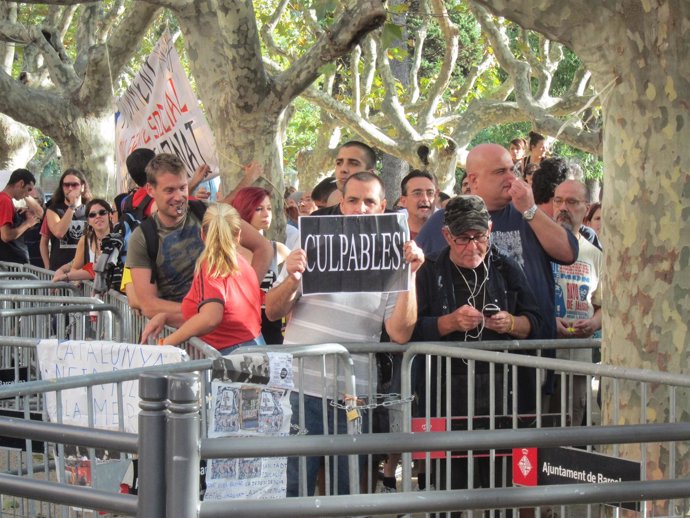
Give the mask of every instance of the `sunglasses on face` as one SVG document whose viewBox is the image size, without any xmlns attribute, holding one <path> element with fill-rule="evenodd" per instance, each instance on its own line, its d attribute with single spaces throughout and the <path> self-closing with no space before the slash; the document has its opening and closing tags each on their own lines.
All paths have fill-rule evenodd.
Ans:
<svg viewBox="0 0 690 518">
<path fill-rule="evenodd" d="M 82 185 L 78 182 L 63 182 L 63 187 L 72 188 L 76 188 L 81 186 Z"/>
<path fill-rule="evenodd" d="M 95 212 L 92 212 L 88 213 L 88 218 L 94 218 L 98 216 L 104 216 L 108 214 L 110 212 L 105 209 L 102 209 Z"/>
</svg>

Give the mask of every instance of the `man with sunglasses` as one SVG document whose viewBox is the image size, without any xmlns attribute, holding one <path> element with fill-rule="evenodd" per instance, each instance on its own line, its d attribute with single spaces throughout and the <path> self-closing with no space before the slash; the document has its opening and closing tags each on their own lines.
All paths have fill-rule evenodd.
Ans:
<svg viewBox="0 0 690 518">
<path fill-rule="evenodd" d="M 427 259 L 417 274 L 418 318 L 413 335 L 412 341 L 444 341 L 457 342 L 522 339 L 530 337 L 542 324 L 539 308 L 522 269 L 512 260 L 491 245 L 492 222 L 484 201 L 476 195 L 463 195 L 451 199 L 445 208 L 442 232 L 447 245 L 437 256 Z M 453 390 L 451 405 L 452 417 L 467 416 L 467 395 L 468 380 L 467 365 L 460 359 L 452 359 L 451 364 L 451 377 L 447 380 L 444 369 L 433 363 L 431 379 L 431 401 L 436 401 L 435 381 L 440 374 L 443 387 L 449 383 Z M 488 364 L 478 363 L 475 368 L 475 415 L 490 415 L 490 377 Z M 467 488 L 467 464 L 465 459 L 453 459 L 451 466 L 451 488 Z M 496 412 L 502 412 L 503 370 L 497 365 L 494 381 Z M 489 487 L 489 461 L 478 462 L 475 480 L 476 487 Z M 424 403 L 426 390 L 422 370 L 417 377 L 417 392 L 421 416 L 425 415 Z M 441 398 L 446 390 L 442 388 Z M 444 467 L 440 470 L 443 477 Z"/>
</svg>

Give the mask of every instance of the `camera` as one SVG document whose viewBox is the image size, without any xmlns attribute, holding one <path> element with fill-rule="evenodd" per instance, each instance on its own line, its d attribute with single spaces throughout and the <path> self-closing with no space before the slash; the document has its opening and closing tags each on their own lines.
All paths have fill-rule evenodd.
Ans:
<svg viewBox="0 0 690 518">
<path fill-rule="evenodd" d="M 95 276 L 93 289 L 96 294 L 106 293 L 112 284 L 113 277 L 119 267 L 120 259 L 120 251 L 124 245 L 124 239 L 120 232 L 113 232 L 104 237 L 101 243 L 101 249 L 102 253 L 94 265 Z"/>
</svg>

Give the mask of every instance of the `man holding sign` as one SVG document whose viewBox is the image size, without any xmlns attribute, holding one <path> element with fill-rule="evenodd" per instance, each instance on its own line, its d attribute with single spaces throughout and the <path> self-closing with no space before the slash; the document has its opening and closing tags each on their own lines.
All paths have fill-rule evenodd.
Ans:
<svg viewBox="0 0 690 518">
<path fill-rule="evenodd" d="M 379 342 L 383 326 L 393 342 L 407 343 L 415 326 L 417 309 L 415 287 L 415 274 L 424 261 L 423 252 L 411 241 L 406 241 L 402 249 L 402 254 L 405 260 L 400 266 L 410 270 L 410 285 L 408 291 L 387 293 L 377 292 L 341 292 L 302 296 L 300 285 L 302 277 L 308 266 L 307 252 L 302 249 L 295 250 L 288 256 L 281 283 L 268 292 L 266 300 L 266 312 L 269 319 L 277 319 L 293 311 L 285 333 L 285 344 L 319 344 L 331 342 L 348 343 Z M 355 395 L 344 394 L 344 385 L 339 379 L 336 387 L 328 387 L 328 393 L 323 393 L 321 374 L 321 358 L 304 360 L 304 383 L 306 428 L 310 434 L 346 433 L 347 419 L 341 410 L 338 416 L 338 430 L 322 430 L 321 397 L 333 398 L 334 394 L 345 400 Z M 340 209 L 343 215 L 383 214 L 386 205 L 384 187 L 380 178 L 369 171 L 350 175 L 345 184 Z M 369 381 L 367 358 L 353 355 L 358 393 L 366 393 Z M 288 496 L 298 496 L 298 465 L 296 457 L 288 461 Z M 348 494 L 348 474 L 346 458 L 341 456 L 338 460 L 338 494 Z M 320 461 L 318 457 L 307 458 L 308 495 L 313 495 L 316 476 Z M 293 394 L 293 423 L 298 419 L 298 398 Z M 326 373 L 327 383 L 335 385 L 335 373 Z M 329 414 L 334 408 L 329 406 Z"/>
</svg>

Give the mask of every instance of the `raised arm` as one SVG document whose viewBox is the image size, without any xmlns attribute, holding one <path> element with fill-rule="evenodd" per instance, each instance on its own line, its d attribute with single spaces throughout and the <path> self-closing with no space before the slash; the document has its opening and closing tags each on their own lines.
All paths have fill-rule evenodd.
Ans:
<svg viewBox="0 0 690 518">
<path fill-rule="evenodd" d="M 302 249 L 294 249 L 288 256 L 285 262 L 285 268 L 287 275 L 279 284 L 270 289 L 266 295 L 265 306 L 266 315 L 269 320 L 274 321 L 288 314 L 296 302 L 302 273 L 306 270 L 306 252 Z"/>
<path fill-rule="evenodd" d="M 416 245 L 414 241 L 408 241 L 404 246 L 404 253 L 406 261 L 409 265 L 411 274 L 410 281 L 410 287 L 408 291 L 399 293 L 394 310 L 390 318 L 385 321 L 385 327 L 388 334 L 392 341 L 401 344 L 407 343 L 411 338 L 417 319 L 416 273 L 424 261 L 424 255 L 421 249 Z"/>
<path fill-rule="evenodd" d="M 273 259 L 273 248 L 269 240 L 263 237 L 263 235 L 248 223 L 242 220 L 241 224 L 240 245 L 253 253 L 251 264 L 257 275 L 258 279 L 263 279 Z"/>
<path fill-rule="evenodd" d="M 542 211 L 537 209 L 533 219 L 528 222 L 546 253 L 557 262 L 564 264 L 572 264 L 576 260 L 578 252 L 577 242 L 572 234 Z M 512 203 L 519 212 L 523 213 L 535 205 L 533 194 L 530 186 L 522 180 L 518 179 L 513 182 L 509 191 L 512 197 Z"/>
</svg>

